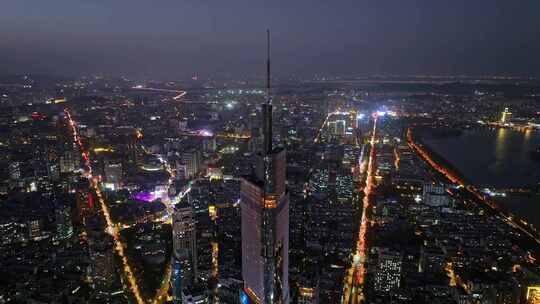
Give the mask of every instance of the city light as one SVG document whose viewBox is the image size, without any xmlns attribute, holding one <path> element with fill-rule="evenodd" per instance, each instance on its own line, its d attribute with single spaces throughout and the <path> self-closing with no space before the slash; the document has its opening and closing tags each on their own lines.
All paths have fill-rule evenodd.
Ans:
<svg viewBox="0 0 540 304">
<path fill-rule="evenodd" d="M 360 221 L 359 233 L 352 264 L 350 269 L 347 272 L 344 289 L 344 296 L 342 299 L 342 303 L 346 304 L 351 303 L 356 303 L 364 299 L 363 286 L 365 278 L 366 266 L 366 257 L 367 247 L 366 240 L 369 223 L 367 216 L 370 205 L 370 199 L 373 189 L 373 177 L 375 153 L 375 148 L 377 128 L 377 115 L 375 115 L 373 124 L 372 135 L 370 141 L 370 150 L 367 163 L 367 169 L 365 181 L 366 185 L 363 190 L 364 192 L 364 197 L 362 203 L 362 215 Z"/>
<path fill-rule="evenodd" d="M 407 132 L 407 139 L 411 148 L 419 154 L 421 158 L 425 160 L 432 168 L 440 173 L 453 183 L 457 185 L 460 189 L 465 189 L 478 200 L 499 214 L 503 218 L 504 218 L 509 225 L 525 234 L 535 241 L 540 244 L 540 238 L 527 229 L 527 227 L 523 227 L 519 222 L 514 220 L 512 216 L 504 213 L 494 202 L 490 200 L 472 185 L 468 185 L 462 178 L 444 166 L 436 162 L 428 152 L 420 145 L 415 142 L 413 136 L 413 131 L 410 127 Z"/>
<path fill-rule="evenodd" d="M 234 38 L 226 28 L 228 43 L 196 28 L 177 26 L 197 23 L 202 11 L 171 2 L 163 9 L 153 12 L 161 4 L 149 2 L 120 11 L 131 17 L 106 20 L 111 33 L 140 31 L 141 35 L 114 35 L 126 43 L 110 43 L 98 34 L 79 33 L 67 23 L 68 34 L 83 35 L 98 52 L 67 49 L 69 60 L 22 41 L 15 30 L 10 36 L 4 75 L 0 75 L 0 165 L 0 272 L 5 275 L 0 286 L 0 303 L 165 303 L 350 304 L 373 303 L 540 303 L 540 190 L 540 80 L 533 75 L 538 64 L 527 62 L 533 55 L 477 44 L 516 60 L 503 66 L 524 76 L 486 74 L 500 56 L 448 60 L 438 47 L 426 51 L 432 55 L 384 60 L 386 56 L 363 56 L 355 63 L 342 33 L 327 42 L 329 31 L 288 39 L 300 32 L 295 22 L 284 22 L 292 30 L 280 32 L 274 56 L 269 32 Z M 234 1 L 226 3 L 227 11 L 209 14 L 240 22 L 233 30 L 257 28 L 256 22 L 307 13 L 327 25 L 337 20 L 347 25 L 383 12 L 376 20 L 395 20 L 404 13 L 397 2 L 375 11 L 360 2 L 332 6 L 333 12 L 320 16 L 329 7 L 313 0 L 308 6 L 292 2 L 294 15 L 271 9 L 248 10 Z M 426 41 L 441 33 L 440 20 L 453 24 L 474 13 L 415 3 L 414 30 L 434 27 Z M 83 8 L 80 12 L 52 2 L 43 5 L 24 18 L 25 9 L 15 12 L 7 32 L 20 25 L 12 20 L 58 20 L 47 14 L 53 11 L 92 24 Z M 367 43 L 366 55 L 393 53 L 389 45 L 407 42 L 412 23 L 400 22 L 398 27 L 375 27 L 373 37 L 399 38 L 393 44 Z M 533 6 L 506 5 L 501 0 L 483 15 L 505 12 L 533 28 L 540 28 Z M 492 22 L 501 41 L 519 42 L 520 35 Z M 401 62 L 406 62 L 407 70 L 441 71 L 442 75 L 406 75 Z M 452 43 L 481 33 L 472 23 L 474 31 L 452 36 Z M 411 53 L 424 55 L 426 43 L 409 43 Z M 59 46 L 45 31 L 39 42 Z M 71 75 L 48 75 L 46 67 L 54 67 L 56 72 L 68 71 Z M 301 41 L 305 47 L 283 46 L 286 41 Z M 105 4 L 96 7 L 106 13 L 118 10 Z M 273 61 L 278 62 L 276 75 L 269 74 Z M 123 45 L 143 45 L 130 53 Z M 233 19 L 249 11 L 254 17 Z M 149 38 L 150 49 L 137 40 Z M 474 11 L 483 5 L 470 5 L 463 8 Z M 126 56 L 111 60 L 109 52 Z M 446 74 L 459 69 L 464 75 Z M 181 36 L 170 34 L 182 27 Z M 155 22 L 158 15 L 169 22 Z M 336 53 L 327 49 L 340 44 Z M 310 22 L 309 30 L 321 30 Z M 24 60 L 34 51 L 34 60 Z M 44 64 L 20 65 L 32 61 Z"/>
<path fill-rule="evenodd" d="M 210 137 L 214 136 L 212 132 L 209 130 L 200 130 L 199 133 L 202 136 L 206 137 Z"/>
<path fill-rule="evenodd" d="M 139 192 L 134 195 L 133 196 L 134 199 L 145 202 L 151 202 L 155 200 L 156 200 L 156 196 L 154 193 L 150 192 L 142 191 L 143 192 Z"/>
<path fill-rule="evenodd" d="M 118 230 L 112 221 L 108 207 L 104 199 L 99 186 L 97 177 L 90 180 L 90 184 L 96 195 L 96 197 L 100 205 L 102 213 L 105 219 L 107 226 L 105 230 L 112 236 L 115 244 L 114 247 L 121 260 L 123 272 L 128 281 L 130 289 L 137 303 L 144 304 L 145 302 L 142 296 L 136 279 L 125 254 L 124 250 L 125 246 L 122 242 Z M 91 171 L 91 162 L 78 134 L 75 124 L 67 107 L 64 112 L 72 130 L 74 140 L 78 145 L 84 160 L 87 168 Z"/>
</svg>

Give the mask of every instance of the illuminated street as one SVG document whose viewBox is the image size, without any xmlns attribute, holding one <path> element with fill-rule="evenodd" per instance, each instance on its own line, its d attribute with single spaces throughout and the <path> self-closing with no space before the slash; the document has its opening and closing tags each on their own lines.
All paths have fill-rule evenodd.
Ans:
<svg viewBox="0 0 540 304">
<path fill-rule="evenodd" d="M 100 204 L 101 210 L 107 224 L 106 231 L 114 238 L 116 252 L 121 260 L 124 276 L 127 280 L 129 289 L 133 295 L 137 303 L 141 304 L 145 303 L 141 295 L 137 281 L 127 259 L 124 250 L 125 246 L 122 242 L 117 229 L 111 219 L 108 207 L 102 195 L 97 178 L 91 176 L 91 171 L 92 173 L 91 161 L 86 150 L 83 145 L 77 131 L 76 123 L 71 117 L 69 110 L 65 108 L 64 112 L 68 121 L 73 133 L 74 141 L 78 145 L 85 163 L 85 165 L 88 169 L 89 174 L 88 178 L 91 186 L 95 193 Z"/>
<path fill-rule="evenodd" d="M 174 93 L 178 94 L 173 97 L 174 100 L 178 100 L 185 96 L 188 93 L 185 91 L 178 90 L 162 89 L 145 87 L 141 85 L 138 85 L 131 88 L 137 90 L 160 92 L 170 93 Z"/>
<path fill-rule="evenodd" d="M 366 254 L 367 250 L 366 237 L 367 231 L 369 227 L 369 220 L 367 217 L 368 211 L 370 207 L 370 196 L 373 189 L 373 178 L 375 151 L 375 146 L 377 134 L 377 115 L 373 114 L 373 124 L 372 135 L 370 141 L 370 149 L 365 180 L 364 195 L 362 203 L 362 213 L 357 244 L 353 258 L 353 265 L 347 272 L 345 283 L 344 294 L 342 303 L 359 303 L 364 299 L 363 292 L 363 286 L 366 269 Z"/>
<path fill-rule="evenodd" d="M 539 23 L 540 1 L 382 1 L 258 1 L 201 2 L 193 1 L 59 1 L 4 1 L 0 13 L 1 65 L 0 78 L 0 303 L 171 304 L 540 304 L 540 55 Z"/>
</svg>

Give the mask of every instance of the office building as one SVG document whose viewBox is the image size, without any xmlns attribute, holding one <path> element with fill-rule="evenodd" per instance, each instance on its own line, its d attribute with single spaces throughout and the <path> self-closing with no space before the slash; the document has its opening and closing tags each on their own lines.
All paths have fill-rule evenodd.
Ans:
<svg viewBox="0 0 540 304">
<path fill-rule="evenodd" d="M 194 151 L 188 151 L 181 154 L 180 159 L 177 163 L 177 171 L 180 178 L 186 179 L 190 179 L 194 177 L 199 172 L 201 165 L 201 155 L 199 151 L 192 150 Z"/>
<path fill-rule="evenodd" d="M 450 203 L 450 197 L 446 191 L 445 185 L 439 184 L 434 184 L 428 183 L 423 185 L 423 196 L 422 200 L 424 204 L 434 207 L 439 207 L 448 206 Z"/>
<path fill-rule="evenodd" d="M 374 284 L 374 289 L 379 292 L 389 292 L 396 289 L 400 287 L 401 280 L 402 262 L 402 256 L 400 252 L 392 251 L 388 249 L 380 249 L 377 264 L 377 268 L 375 273 Z"/>
<path fill-rule="evenodd" d="M 117 189 L 121 186 L 122 182 L 123 173 L 122 168 L 122 163 L 117 161 L 107 161 L 105 165 L 105 178 L 106 184 L 109 188 L 113 189 Z"/>
<path fill-rule="evenodd" d="M 193 285 L 197 276 L 197 258 L 196 235 L 196 223 L 192 206 L 185 201 L 183 201 L 175 207 L 173 218 L 173 282 L 175 302 L 179 302 L 182 297 L 182 290 L 187 286 Z"/>
<path fill-rule="evenodd" d="M 216 139 L 213 135 L 212 137 L 203 139 L 203 150 L 208 153 L 210 152 L 214 152 L 217 150 L 217 146 Z"/>
<path fill-rule="evenodd" d="M 336 121 L 335 130 L 335 135 L 342 136 L 344 136 L 346 131 L 346 121 L 344 120 L 338 120 Z"/>
<path fill-rule="evenodd" d="M 78 158 L 73 150 L 67 150 L 59 157 L 60 171 L 62 173 L 68 173 L 73 172 L 77 167 L 78 169 Z"/>
<path fill-rule="evenodd" d="M 17 180 L 21 178 L 21 162 L 13 162 L 9 164 L 9 175 L 12 180 Z"/>
<path fill-rule="evenodd" d="M 286 165 L 285 150 L 281 148 L 273 148 L 272 143 L 272 106 L 268 97 L 267 103 L 262 105 L 263 123 L 263 145 L 258 157 L 257 166 L 253 174 L 242 179 L 241 188 L 242 254 L 242 274 L 244 282 L 244 292 L 251 301 L 257 303 L 289 303 L 288 263 L 289 229 L 289 200 L 286 188 Z"/>
<path fill-rule="evenodd" d="M 506 107 L 502 113 L 500 122 L 504 124 L 509 122 L 511 117 L 512 113 L 510 112 L 508 107 Z"/>
</svg>

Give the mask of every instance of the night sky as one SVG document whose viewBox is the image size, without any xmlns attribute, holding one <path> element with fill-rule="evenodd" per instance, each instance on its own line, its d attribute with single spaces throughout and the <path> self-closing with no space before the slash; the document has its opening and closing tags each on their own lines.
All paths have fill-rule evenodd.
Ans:
<svg viewBox="0 0 540 304">
<path fill-rule="evenodd" d="M 0 73 L 48 73 L 72 75 L 95 73 L 172 78 L 183 77 L 197 73 L 202 77 L 219 75 L 250 76 L 264 72 L 265 30 L 269 27 L 272 32 L 273 70 L 277 76 L 324 74 L 355 74 L 366 75 L 380 73 L 421 74 L 483 74 L 498 73 L 540 76 L 540 0 L 278 0 L 270 1 L 246 0 L 3 0 L 0 11 Z"/>
</svg>

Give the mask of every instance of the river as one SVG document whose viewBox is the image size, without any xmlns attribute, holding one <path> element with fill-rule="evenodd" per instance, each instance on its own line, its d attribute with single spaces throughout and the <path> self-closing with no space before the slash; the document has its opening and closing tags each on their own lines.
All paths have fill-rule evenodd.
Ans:
<svg viewBox="0 0 540 304">
<path fill-rule="evenodd" d="M 530 186 L 540 183 L 540 161 L 533 160 L 530 156 L 530 150 L 540 145 L 540 132 L 530 131 L 522 132 L 505 129 L 482 129 L 480 130 L 464 131 L 460 136 L 434 136 L 428 134 L 423 137 L 423 141 L 432 149 L 448 161 L 468 180 L 478 187 L 511 188 Z M 508 195 L 505 199 L 496 199 L 501 207 L 524 218 L 536 227 L 540 229 L 540 217 L 536 216 L 540 211 L 540 195 Z"/>
</svg>

